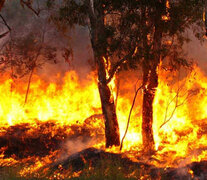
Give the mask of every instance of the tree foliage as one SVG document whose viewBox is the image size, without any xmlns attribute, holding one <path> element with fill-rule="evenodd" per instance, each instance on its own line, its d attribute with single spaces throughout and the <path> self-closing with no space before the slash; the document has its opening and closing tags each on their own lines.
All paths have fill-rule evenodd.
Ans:
<svg viewBox="0 0 207 180">
<path fill-rule="evenodd" d="M 41 40 L 41 36 L 33 32 L 29 32 L 26 36 L 20 37 L 14 37 L 16 38 L 10 40 L 6 46 L 2 49 L 1 55 L 0 68 L 1 72 L 8 70 L 8 68 L 13 68 L 13 77 L 17 78 L 18 77 L 20 78 L 28 74 L 32 69 L 37 68 L 41 68 L 44 63 L 47 62 L 56 62 L 56 48 L 52 46 L 47 44 Z"/>
</svg>

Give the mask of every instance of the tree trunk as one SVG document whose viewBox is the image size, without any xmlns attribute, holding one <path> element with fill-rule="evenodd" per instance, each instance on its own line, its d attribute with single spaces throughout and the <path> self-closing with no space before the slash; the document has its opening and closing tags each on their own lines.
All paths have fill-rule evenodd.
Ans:
<svg viewBox="0 0 207 180">
<path fill-rule="evenodd" d="M 142 123 L 142 132 L 143 146 L 145 151 L 150 154 L 151 153 L 154 151 L 155 147 L 154 144 L 155 146 L 153 135 L 153 103 L 157 86 L 158 86 L 158 76 L 156 70 L 156 69 L 152 71 L 151 72 L 147 70 L 148 71 L 144 73 L 143 80 L 144 82 L 147 78 L 148 83 L 144 88 L 143 96 Z"/>
<path fill-rule="evenodd" d="M 115 146 L 119 146 L 120 145 L 120 141 L 119 128 L 116 113 L 116 108 L 114 102 L 114 98 L 112 93 L 107 83 L 106 74 L 106 69 L 104 59 L 100 57 L 99 56 L 98 60 L 96 56 L 95 58 L 97 62 L 98 77 L 98 81 L 99 79 L 98 85 L 100 96 L 102 108 L 103 116 L 104 114 L 105 124 L 105 131 L 106 147 L 109 147 L 115 145 Z"/>
<path fill-rule="evenodd" d="M 112 93 L 108 85 L 107 80 L 107 73 L 104 57 L 107 58 L 107 46 L 106 48 L 107 42 L 105 37 L 104 39 L 105 29 L 104 14 L 103 5 L 101 0 L 96 0 L 98 1 L 88 1 L 89 13 L 90 22 L 91 26 L 91 42 L 93 50 L 96 67 L 98 74 L 98 85 L 103 113 L 105 122 L 105 135 L 106 147 L 109 147 L 114 145 L 119 147 L 120 143 L 120 139 L 119 128 L 116 113 L 116 108 L 114 102 L 114 98 Z"/>
<path fill-rule="evenodd" d="M 33 74 L 34 70 L 34 66 L 31 71 L 29 76 L 27 88 L 25 96 L 25 99 L 24 106 L 27 102 L 29 93 L 31 81 Z"/>
<path fill-rule="evenodd" d="M 112 94 L 107 84 L 103 84 L 99 82 L 98 85 L 101 101 L 102 107 L 102 111 L 104 116 L 105 122 L 105 129 L 106 147 L 107 147 L 114 146 L 112 145 L 119 146 L 120 145 L 119 128 L 117 119 L 115 106 Z"/>
<path fill-rule="evenodd" d="M 207 0 L 205 0 L 205 13 L 204 11 L 205 17 L 205 23 L 206 35 L 207 37 Z"/>
<path fill-rule="evenodd" d="M 120 80 L 119 76 L 116 76 L 116 81 L 117 79 L 116 88 L 117 86 L 116 91 L 116 93 L 115 106 L 117 106 L 118 99 L 119 95 L 120 85 Z"/>
<path fill-rule="evenodd" d="M 149 154 L 153 153 L 155 150 L 155 144 L 153 136 L 153 104 L 156 91 L 156 90 L 158 86 L 158 74 L 157 70 L 160 63 L 161 53 L 161 47 L 162 35 L 163 31 L 162 24 L 163 23 L 161 19 L 162 15 L 165 10 L 165 0 L 164 0 L 160 2 L 156 0 L 156 10 L 154 22 L 154 26 L 153 47 L 152 51 L 153 55 L 152 59 L 148 60 L 149 59 L 145 59 L 145 61 L 143 65 L 143 82 L 144 86 L 142 114 L 142 133 L 143 147 L 145 152 Z"/>
</svg>

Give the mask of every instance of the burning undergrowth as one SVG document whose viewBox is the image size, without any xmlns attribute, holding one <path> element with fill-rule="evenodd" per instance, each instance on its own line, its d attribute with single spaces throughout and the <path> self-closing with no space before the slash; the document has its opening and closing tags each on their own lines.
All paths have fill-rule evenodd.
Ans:
<svg viewBox="0 0 207 180">
<path fill-rule="evenodd" d="M 46 177 L 52 179 L 61 179 L 78 176 L 88 176 L 92 177 L 92 173 L 98 173 L 97 176 L 102 176 L 108 174 L 118 173 L 121 177 L 158 178 L 162 175 L 163 177 L 171 175 L 177 177 L 181 174 L 181 177 L 193 177 L 196 172 L 199 178 L 203 172 L 206 177 L 207 128 L 206 99 L 207 79 L 200 69 L 195 67 L 193 71 L 175 82 L 175 80 L 178 75 L 172 76 L 172 72 L 160 70 L 160 74 L 159 85 L 154 103 L 154 122 L 153 127 L 156 145 L 156 152 L 151 156 L 143 156 L 142 151 L 141 124 L 141 101 L 137 100 L 132 114 L 129 129 L 121 152 L 118 148 L 104 149 L 104 122 L 101 112 L 99 95 L 97 87 L 97 82 L 93 74 L 84 81 L 80 81 L 76 73 L 72 71 L 66 74 L 63 80 L 59 81 L 63 83 L 47 83 L 42 81 L 38 76 L 34 76 L 28 98 L 28 103 L 24 105 L 24 100 L 26 88 L 26 84 L 15 81 L 6 77 L 1 79 L 0 89 L 1 93 L 0 115 L 1 119 L 0 136 L 0 165 L 2 168 L 9 167 L 21 167 L 16 173 L 24 177 Z M 134 94 L 130 89 L 133 89 L 134 82 L 139 82 L 133 78 L 128 78 L 129 80 L 120 76 L 120 87 L 123 87 L 118 94 L 114 93 L 114 96 L 118 96 L 117 101 L 117 115 L 119 122 L 121 139 L 125 130 L 129 111 Z M 137 99 L 141 99 L 142 93 L 140 90 Z M 116 92 L 115 80 L 112 89 Z M 191 162 L 199 162 L 196 164 Z M 107 164 L 110 168 L 106 168 Z M 202 172 L 198 170 L 200 168 Z"/>
<path fill-rule="evenodd" d="M 55 122 L 51 122 L 37 123 L 35 127 L 28 124 L 21 124 L 1 129 L 0 140 L 0 146 L 1 150 L 0 153 L 4 155 L 5 159 L 12 156 L 18 159 L 26 158 L 30 156 L 38 156 L 43 157 L 47 155 L 52 151 L 60 150 L 61 149 L 66 150 L 72 154 L 81 150 L 85 148 L 84 146 L 91 143 L 93 139 L 97 142 L 101 142 L 103 139 L 103 130 L 97 129 L 99 130 L 92 129 L 88 124 L 85 126 L 72 125 L 70 126 L 58 126 Z"/>
<path fill-rule="evenodd" d="M 100 127 L 102 127 L 103 120 L 102 115 L 95 115 L 88 118 L 84 121 L 83 126 L 79 126 L 78 123 L 75 125 L 67 125 L 63 126 L 59 125 L 53 121 L 41 122 L 37 121 L 33 125 L 26 123 L 16 125 L 7 127 L 2 127 L 0 130 L 0 155 L 1 153 L 0 162 L 0 167 L 24 166 L 19 173 L 23 176 L 31 175 L 36 177 L 40 177 L 40 171 L 45 170 L 46 173 L 49 166 L 55 162 L 56 163 L 64 162 L 69 156 L 78 152 L 84 149 L 91 147 L 98 142 L 102 144 L 104 137 L 104 129 Z M 93 128 L 90 124 L 99 121 L 100 125 L 98 129 Z"/>
</svg>

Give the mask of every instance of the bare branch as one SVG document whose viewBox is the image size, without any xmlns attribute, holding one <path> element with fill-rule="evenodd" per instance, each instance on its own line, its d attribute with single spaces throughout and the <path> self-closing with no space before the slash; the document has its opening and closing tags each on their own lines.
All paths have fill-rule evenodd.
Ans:
<svg viewBox="0 0 207 180">
<path fill-rule="evenodd" d="M 4 24 L 8 29 L 10 32 L 11 30 L 11 28 L 10 27 L 2 15 L 0 14 L 1 19 L 3 20 Z"/>
<path fill-rule="evenodd" d="M 10 31 L 8 31 L 2 34 L 0 34 L 0 39 L 6 36 Z"/>
<path fill-rule="evenodd" d="M 8 29 L 8 31 L 0 35 L 0 39 L 6 36 L 11 30 L 10 26 L 8 25 L 6 21 L 0 13 L 1 20 L 2 19 L 4 24 Z"/>
<path fill-rule="evenodd" d="M 31 0 L 26 0 L 28 1 L 21 0 L 21 3 L 24 8 L 24 4 L 25 5 L 37 16 L 39 16 L 40 12 L 40 9 L 36 10 L 32 7 L 32 3 Z"/>
<path fill-rule="evenodd" d="M 117 70 L 126 60 L 126 57 L 125 57 L 119 61 L 115 64 L 110 72 L 110 75 L 108 79 L 107 78 L 107 83 L 109 83 L 111 81 Z"/>
<path fill-rule="evenodd" d="M 173 99 L 177 98 L 176 99 L 176 103 L 174 108 L 169 118 L 167 120 L 167 114 L 169 106 L 171 103 L 172 101 L 173 103 L 173 100 L 168 104 L 166 109 L 164 122 L 163 123 L 160 127 L 161 128 L 167 123 L 171 120 L 175 112 L 177 107 L 178 107 L 178 103 L 177 105 L 178 101 L 178 92 L 175 97 Z"/>
<path fill-rule="evenodd" d="M 123 142 L 126 136 L 129 126 L 131 115 L 133 108 L 135 104 L 136 98 L 139 91 L 144 85 L 142 84 L 137 90 L 135 85 L 135 91 L 136 89 L 132 104 L 129 114 L 128 119 L 127 126 L 123 137 L 121 141 L 120 148 L 120 150 L 122 150 L 123 144 Z M 138 80 L 136 83 L 137 85 Z"/>
<path fill-rule="evenodd" d="M 182 102 L 178 104 L 179 100 L 178 102 L 179 98 L 179 94 L 182 88 L 181 86 L 179 89 L 179 86 L 176 94 L 174 98 L 172 98 L 172 99 L 168 104 L 166 108 L 165 116 L 164 121 L 160 126 L 161 129 L 166 123 L 167 123 L 171 120 L 177 108 L 185 104 L 186 102 L 189 98 L 190 97 L 194 95 L 194 94 L 193 90 L 190 94 L 189 91 L 187 91 L 181 96 L 184 97 L 185 97 L 183 101 Z M 175 106 L 169 118 L 167 120 L 167 117 L 168 109 L 170 105 L 175 99 Z"/>
</svg>

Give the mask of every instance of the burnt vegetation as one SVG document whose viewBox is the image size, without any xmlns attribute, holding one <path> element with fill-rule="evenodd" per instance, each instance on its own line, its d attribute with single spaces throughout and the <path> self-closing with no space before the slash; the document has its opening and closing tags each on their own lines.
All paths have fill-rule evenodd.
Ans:
<svg viewBox="0 0 207 180">
<path fill-rule="evenodd" d="M 42 0 L 22 0 L 14 2 L 7 0 L 0 0 L 0 20 L 1 24 L 0 35 L 0 73 L 2 77 L 2 82 L 11 89 L 3 95 L 0 103 L 9 105 L 0 106 L 0 113 L 10 108 L 11 112 L 2 116 L 2 125 L 0 122 L 0 178 L 7 179 L 17 178 L 36 179 L 207 179 L 206 145 L 202 142 L 206 139 L 207 132 L 206 117 L 200 115 L 199 120 L 190 113 L 192 106 L 198 114 L 203 111 L 197 109 L 192 102 L 199 103 L 196 97 L 203 98 L 206 94 L 206 88 L 202 86 L 196 73 L 192 76 L 194 69 L 201 74 L 191 59 L 186 55 L 185 46 L 191 41 L 188 32 L 202 44 L 205 36 L 203 17 L 207 8 L 205 0 L 131 0 L 127 1 L 109 0 Z M 90 63 L 90 74 L 96 84 L 100 99 L 90 100 L 88 96 L 93 95 L 97 98 L 94 88 L 84 95 L 85 101 L 75 94 L 76 91 L 81 92 L 81 84 L 76 78 L 75 71 L 85 69 L 75 62 L 77 54 L 82 54 L 75 48 L 78 41 L 88 46 L 88 57 L 83 57 Z M 67 103 L 57 98 L 61 95 L 67 97 L 66 90 L 62 90 L 61 81 L 54 83 L 61 75 L 52 76 L 49 70 L 54 71 L 63 66 L 73 73 L 66 84 L 66 89 L 72 89 L 70 96 L 80 102 L 75 109 L 77 114 L 86 111 L 85 115 L 76 117 L 85 119 L 70 119 L 65 107 Z M 140 132 L 138 139 L 139 143 L 128 146 L 126 138 L 132 117 L 136 120 L 136 124 L 133 128 Z M 171 129 L 173 124 L 179 123 L 183 125 L 184 121 L 179 120 L 180 116 L 175 113 L 182 106 L 188 109 L 185 119 L 189 116 L 191 124 L 180 130 L 178 125 Z M 32 96 L 34 91 L 39 92 L 41 87 L 45 93 L 50 95 L 52 100 L 57 99 L 57 104 L 50 104 L 44 95 L 42 102 L 36 103 L 40 95 Z M 170 91 L 166 107 L 163 99 L 156 101 L 156 94 L 165 95 L 160 86 L 164 88 L 163 84 L 167 84 L 166 91 Z M 125 114 L 129 112 L 124 122 L 125 130 L 119 120 L 125 118 L 120 112 L 119 98 L 127 102 L 122 104 Z M 41 77 L 41 73 L 44 74 L 44 69 L 52 83 L 36 80 L 33 87 L 33 78 Z M 88 43 L 80 39 L 75 39 L 77 32 L 86 34 Z M 58 107 L 63 107 L 62 111 L 54 116 L 54 120 L 48 120 Z M 136 86 L 129 90 L 125 86 L 128 80 Z M 33 106 L 36 106 L 36 118 L 31 116 Z M 178 150 L 174 150 L 169 144 L 175 148 L 181 147 L 180 153 L 185 155 L 176 155 Z M 186 139 L 190 141 L 182 146 L 175 146 Z M 193 144 L 196 138 L 201 140 L 194 148 Z M 11 103 L 5 102 L 3 97 L 10 97 Z M 170 137 L 172 142 L 169 141 L 166 131 L 171 131 Z M 129 107 L 125 107 L 129 99 L 133 99 Z M 201 162 L 192 162 L 195 156 L 202 157 L 195 160 Z M 87 109 L 90 102 L 92 110 L 88 113 Z M 19 97 L 24 98 L 20 103 L 16 102 Z M 160 104 L 160 113 L 156 108 L 156 104 Z M 162 115 L 164 121 L 156 123 Z M 61 121 L 62 113 L 67 119 Z M 47 116 L 42 113 L 43 110 L 48 111 Z M 137 114 L 133 115 L 133 111 L 138 108 Z M 86 103 L 84 111 L 81 104 Z M 135 136 L 133 132 L 128 141 Z M 10 172 L 10 167 L 14 167 L 14 171 Z M 175 114 L 178 121 L 173 120 Z M 130 73 L 134 75 L 130 80 Z M 23 117 L 16 117 L 21 113 Z M 191 133 L 193 138 L 187 137 Z M 73 117 L 73 112 L 68 109 Z M 165 109 L 163 116 L 161 112 Z M 16 118 L 18 123 L 14 123 Z M 157 128 L 153 125 L 157 123 Z"/>
</svg>

